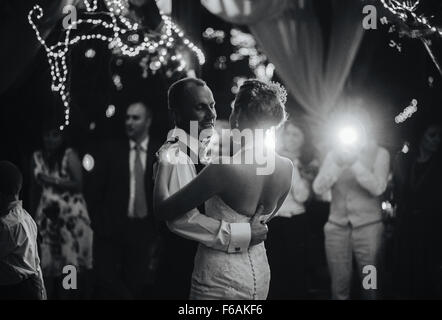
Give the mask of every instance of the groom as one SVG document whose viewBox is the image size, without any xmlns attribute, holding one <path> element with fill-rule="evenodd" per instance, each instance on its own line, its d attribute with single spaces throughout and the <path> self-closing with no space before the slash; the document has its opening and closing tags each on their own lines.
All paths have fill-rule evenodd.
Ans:
<svg viewBox="0 0 442 320">
<path fill-rule="evenodd" d="M 165 249 L 161 265 L 159 269 L 160 274 L 159 278 L 160 290 L 163 299 L 188 299 L 190 290 L 190 283 L 193 267 L 193 263 L 198 243 L 214 249 L 234 254 L 248 250 L 249 246 L 258 244 L 266 239 L 267 227 L 261 224 L 257 219 L 253 219 L 253 223 L 229 223 L 211 218 L 204 214 L 204 207 L 192 210 L 176 220 L 167 222 L 168 229 L 164 228 L 163 233 Z M 184 133 L 190 143 L 181 146 L 180 150 L 194 159 L 198 159 L 198 164 L 176 164 L 171 172 L 169 190 L 172 193 L 176 192 L 195 177 L 200 170 L 209 162 L 207 155 L 207 138 L 200 142 L 198 137 L 191 136 L 190 122 L 198 122 L 198 133 L 214 130 L 216 118 L 215 102 L 211 91 L 204 81 L 196 78 L 185 78 L 174 83 L 170 88 L 168 94 L 170 116 L 176 128 L 168 134 L 168 141 L 174 140 L 176 132 Z"/>
</svg>

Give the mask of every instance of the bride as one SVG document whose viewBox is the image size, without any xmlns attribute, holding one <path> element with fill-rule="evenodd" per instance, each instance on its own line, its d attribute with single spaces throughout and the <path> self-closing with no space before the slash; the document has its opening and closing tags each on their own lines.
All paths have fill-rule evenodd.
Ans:
<svg viewBox="0 0 442 320">
<path fill-rule="evenodd" d="M 173 165 L 167 160 L 171 150 L 179 147 L 177 142 L 159 151 L 159 163 L 154 192 L 155 215 L 161 220 L 173 220 L 205 202 L 206 214 L 210 217 L 232 223 L 249 222 L 253 219 L 259 219 L 263 223 L 278 211 L 290 190 L 293 167 L 291 161 L 274 153 L 274 171 L 266 175 L 257 175 L 258 162 L 254 161 L 245 165 L 241 159 L 247 158 L 246 153 L 261 150 L 265 140 L 255 137 L 254 141 L 247 141 L 241 149 L 227 161 L 215 161 L 204 169 L 198 176 L 179 191 L 170 196 L 167 178 Z M 226 299 L 263 300 L 267 298 L 270 278 L 270 272 L 264 242 L 250 247 L 248 251 L 240 253 L 228 253 L 209 248 L 200 243 L 194 262 L 190 299 Z M 280 126 L 286 119 L 284 100 L 280 87 L 272 83 L 268 84 L 257 80 L 248 80 L 242 85 L 236 98 L 230 118 L 230 127 L 234 129 L 256 132 Z M 259 206 L 263 214 L 258 217 L 253 217 Z M 275 152 L 271 148 L 266 152 Z"/>
</svg>

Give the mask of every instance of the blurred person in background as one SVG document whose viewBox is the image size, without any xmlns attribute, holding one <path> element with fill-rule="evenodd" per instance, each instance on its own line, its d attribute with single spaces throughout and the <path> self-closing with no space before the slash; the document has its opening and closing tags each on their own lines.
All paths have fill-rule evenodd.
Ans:
<svg viewBox="0 0 442 320">
<path fill-rule="evenodd" d="M 151 127 L 153 120 L 153 109 L 146 102 L 135 99 L 127 107 L 125 117 L 125 137 L 101 143 L 96 154 L 96 165 L 89 178 L 87 195 L 95 233 L 94 252 L 95 269 L 97 274 L 97 298 L 104 299 L 151 299 L 157 294 L 153 288 L 159 261 L 158 256 L 160 248 L 160 242 L 156 222 L 154 218 L 152 197 L 153 185 L 153 164 L 155 160 L 155 153 L 160 146 L 159 142 L 151 133 Z"/>
<path fill-rule="evenodd" d="M 285 125 L 280 134 L 278 141 L 280 145 L 277 152 L 282 156 L 289 158 L 293 162 L 294 168 L 291 189 L 286 199 L 282 205 L 276 217 L 269 224 L 269 231 L 267 243 L 268 252 L 272 275 L 272 280 L 270 284 L 269 299 L 300 299 L 307 298 L 307 278 L 306 280 L 308 261 L 307 255 L 308 227 L 308 222 L 304 204 L 310 196 L 310 187 L 307 180 L 302 177 L 300 171 L 303 166 L 301 159 L 304 144 L 305 140 L 305 136 L 300 126 L 293 120 L 289 120 Z"/>
<path fill-rule="evenodd" d="M 334 133 L 337 137 L 331 143 L 331 149 L 326 156 L 312 187 L 316 194 L 323 194 L 331 190 L 332 194 L 330 213 L 328 221 L 324 228 L 326 254 L 331 280 L 332 299 L 339 300 L 345 300 L 350 299 L 351 284 L 353 271 L 353 255 L 357 263 L 358 274 L 361 282 L 368 275 L 363 271 L 367 266 L 374 267 L 376 271 L 379 266 L 379 254 L 381 247 L 384 227 L 381 210 L 381 196 L 386 189 L 390 166 L 390 157 L 387 150 L 379 146 L 375 138 L 371 116 L 362 105 L 362 101 L 348 101 L 347 107 L 341 112 L 336 113 L 339 125 Z M 362 288 L 362 299 L 377 299 L 378 283 L 372 282 L 373 286 Z"/>
<path fill-rule="evenodd" d="M 37 241 L 37 226 L 35 222 L 22 206 L 22 201 L 19 200 L 19 194 L 22 187 L 23 178 L 19 169 L 12 163 L 5 161 L 0 161 L 0 300 L 14 300 L 18 299 L 27 300 L 42 300 L 46 299 L 46 295 L 40 263 Z"/>
<path fill-rule="evenodd" d="M 47 124 L 44 129 L 43 136 L 43 148 L 33 153 L 31 161 L 31 170 L 33 177 L 31 184 L 31 207 L 35 212 L 36 221 L 39 228 L 41 259 L 41 263 L 49 299 L 87 298 L 88 293 L 86 288 L 90 284 L 88 280 L 92 266 L 92 254 L 93 234 L 86 204 L 82 192 L 83 184 L 82 165 L 78 155 L 73 149 L 67 146 L 63 132 L 51 124 Z M 63 268 L 69 265 L 74 266 L 78 272 L 79 290 L 64 290 L 62 286 Z"/>
<path fill-rule="evenodd" d="M 394 249 L 393 269 L 394 281 L 394 295 L 400 299 L 429 299 L 442 298 L 441 286 L 442 264 L 442 204 L 440 200 L 442 193 L 441 140 L 442 121 L 431 113 L 431 118 L 423 121 L 415 142 L 411 144 L 410 150 L 405 149 L 396 156 L 393 173 L 394 197 L 396 205 L 396 223 L 393 241 Z"/>
</svg>

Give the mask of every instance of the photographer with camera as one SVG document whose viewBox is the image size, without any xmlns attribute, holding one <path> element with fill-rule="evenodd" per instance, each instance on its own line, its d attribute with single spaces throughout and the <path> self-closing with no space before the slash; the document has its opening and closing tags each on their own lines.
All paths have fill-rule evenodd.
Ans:
<svg viewBox="0 0 442 320">
<path fill-rule="evenodd" d="M 361 281 L 367 275 L 364 271 L 364 267 L 369 266 L 377 267 L 378 261 L 378 255 L 382 240 L 383 227 L 381 209 L 381 196 L 386 188 L 390 165 L 390 157 L 388 151 L 378 145 L 370 129 L 371 122 L 365 110 L 354 107 L 350 113 L 346 113 L 338 125 L 334 134 L 333 149 L 327 154 L 313 185 L 314 192 L 318 194 L 323 194 L 331 190 L 332 198 L 329 219 L 324 228 L 326 255 L 332 283 L 332 298 L 341 300 L 350 299 L 350 293 L 354 253 Z M 377 283 L 371 283 L 371 287 L 363 288 L 362 299 L 377 299 Z"/>
</svg>

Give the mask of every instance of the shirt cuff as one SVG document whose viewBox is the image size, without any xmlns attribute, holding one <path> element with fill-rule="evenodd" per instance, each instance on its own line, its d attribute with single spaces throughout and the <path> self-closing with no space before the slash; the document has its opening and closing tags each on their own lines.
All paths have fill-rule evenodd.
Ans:
<svg viewBox="0 0 442 320">
<path fill-rule="evenodd" d="M 230 226 L 231 236 L 229 245 L 228 250 L 229 253 L 241 253 L 247 251 L 250 244 L 251 238 L 251 228 L 249 223 L 231 223 Z"/>
</svg>

